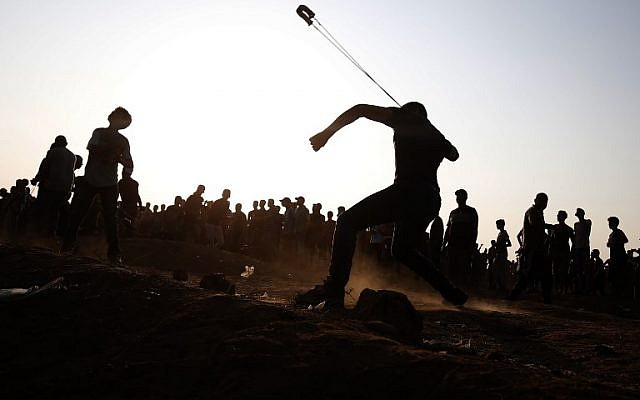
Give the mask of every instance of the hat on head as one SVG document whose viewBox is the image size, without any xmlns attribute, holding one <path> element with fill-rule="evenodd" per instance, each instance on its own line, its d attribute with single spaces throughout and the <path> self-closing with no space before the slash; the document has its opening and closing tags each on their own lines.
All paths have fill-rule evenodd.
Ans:
<svg viewBox="0 0 640 400">
<path fill-rule="evenodd" d="M 291 199 L 289 197 L 285 197 L 279 201 L 282 203 L 289 202 L 291 202 Z"/>
</svg>

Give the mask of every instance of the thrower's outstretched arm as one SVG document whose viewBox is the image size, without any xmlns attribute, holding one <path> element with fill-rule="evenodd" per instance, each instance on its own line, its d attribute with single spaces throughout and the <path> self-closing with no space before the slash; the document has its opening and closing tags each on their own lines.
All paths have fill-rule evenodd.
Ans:
<svg viewBox="0 0 640 400">
<path fill-rule="evenodd" d="M 314 151 L 317 151 L 324 146 L 327 142 L 336 132 L 360 118 L 363 117 L 373 121 L 386 124 L 387 122 L 391 120 L 395 107 L 382 107 L 364 104 L 359 104 L 343 112 L 335 121 L 322 131 L 309 139 L 310 142 Z"/>
</svg>

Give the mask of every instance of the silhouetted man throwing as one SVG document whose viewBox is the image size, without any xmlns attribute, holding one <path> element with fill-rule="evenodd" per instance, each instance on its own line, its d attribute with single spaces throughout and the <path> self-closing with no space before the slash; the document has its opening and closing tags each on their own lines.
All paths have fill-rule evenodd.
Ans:
<svg viewBox="0 0 640 400">
<path fill-rule="evenodd" d="M 394 230 L 392 249 L 393 256 L 417 273 L 443 295 L 445 299 L 454 304 L 460 305 L 466 303 L 467 295 L 448 281 L 425 255 L 418 251 L 426 228 L 439 211 L 441 203 L 437 178 L 437 170 L 444 157 L 454 162 L 459 156 L 457 150 L 428 120 L 426 110 L 422 104 L 411 101 L 400 108 L 392 107 L 387 108 L 368 105 L 356 105 L 342 114 L 327 128 L 309 139 L 313 148 L 317 152 L 340 129 L 362 117 L 384 124 L 394 129 L 396 176 L 392 185 L 364 199 L 339 216 L 334 234 L 329 274 L 325 283 L 295 298 L 298 304 L 318 304 L 325 300 L 328 308 L 341 308 L 344 304 L 344 288 L 348 281 L 358 232 L 368 227 L 393 222 Z"/>
<path fill-rule="evenodd" d="M 118 106 L 108 117 L 109 126 L 105 128 L 99 128 L 94 131 L 88 144 L 89 156 L 87 161 L 83 183 L 77 187 L 72 202 L 70 219 L 61 251 L 71 251 L 75 245 L 78 228 L 93 201 L 95 196 L 100 196 L 108 248 L 107 254 L 110 262 L 116 264 L 122 263 L 117 230 L 116 213 L 118 194 L 118 164 L 123 164 L 123 174 L 131 175 L 133 164 L 128 139 L 118 131 L 128 127 L 132 120 L 128 111 Z"/>
</svg>

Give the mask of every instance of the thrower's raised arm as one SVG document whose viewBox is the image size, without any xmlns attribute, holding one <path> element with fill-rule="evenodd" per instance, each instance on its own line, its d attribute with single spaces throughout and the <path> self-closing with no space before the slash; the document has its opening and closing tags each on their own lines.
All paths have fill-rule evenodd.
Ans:
<svg viewBox="0 0 640 400">
<path fill-rule="evenodd" d="M 321 132 L 313 136 L 309 139 L 314 150 L 317 151 L 325 145 L 326 143 L 336 132 L 360 118 L 363 117 L 376 122 L 387 124 L 392 118 L 394 107 L 382 107 L 364 104 L 359 104 L 343 112 L 337 119 Z"/>
</svg>

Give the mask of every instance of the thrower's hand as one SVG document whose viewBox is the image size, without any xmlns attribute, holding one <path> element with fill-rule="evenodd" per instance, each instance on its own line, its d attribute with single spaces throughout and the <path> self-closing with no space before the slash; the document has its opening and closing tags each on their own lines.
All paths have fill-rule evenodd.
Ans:
<svg viewBox="0 0 640 400">
<path fill-rule="evenodd" d="M 309 140 L 314 151 L 316 151 L 316 152 L 324 146 L 331 137 L 333 135 L 332 133 L 325 130 L 311 137 Z"/>
</svg>

